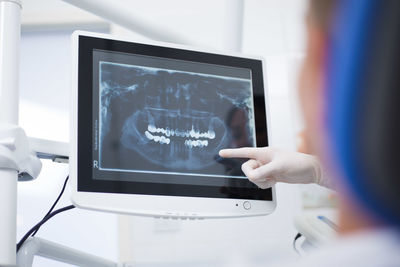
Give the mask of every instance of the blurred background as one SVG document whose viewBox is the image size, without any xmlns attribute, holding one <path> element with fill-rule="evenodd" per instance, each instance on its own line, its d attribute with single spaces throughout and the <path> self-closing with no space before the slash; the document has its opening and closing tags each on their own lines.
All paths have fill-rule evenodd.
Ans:
<svg viewBox="0 0 400 267">
<path fill-rule="evenodd" d="M 277 209 L 272 215 L 258 218 L 188 221 L 132 217 L 75 209 L 56 216 L 41 228 L 37 236 L 113 260 L 135 262 L 140 266 L 206 266 L 219 263 L 240 266 L 241 260 L 271 262 L 280 257 L 297 257 L 291 245 L 296 232 L 293 223 L 293 216 L 306 209 L 317 209 L 332 205 L 332 192 L 310 184 L 306 186 L 277 184 Z M 28 136 L 66 142 L 69 138 L 69 110 L 71 71 L 70 35 L 76 29 L 114 34 L 139 40 L 147 40 L 143 36 L 130 32 L 59 0 L 23 0 L 20 76 L 20 124 L 25 130 Z M 242 53 L 261 56 L 266 59 L 266 87 L 271 115 L 272 146 L 295 150 L 297 133 L 302 129 L 301 115 L 298 108 L 296 91 L 298 70 L 304 55 L 305 39 L 305 14 L 308 4 L 308 0 L 245 0 Z M 224 51 L 226 42 L 226 32 L 233 29 L 227 23 L 227 0 L 208 0 L 196 1 L 174 0 L 125 0 L 127 7 L 148 20 L 163 24 L 180 34 L 205 46 Z M 18 239 L 43 217 L 57 196 L 68 173 L 68 165 L 43 160 L 43 170 L 36 181 L 19 183 L 18 208 Z M 33 266 L 62 266 L 66 265 L 37 257 Z M 70 205 L 68 190 L 59 205 Z"/>
</svg>

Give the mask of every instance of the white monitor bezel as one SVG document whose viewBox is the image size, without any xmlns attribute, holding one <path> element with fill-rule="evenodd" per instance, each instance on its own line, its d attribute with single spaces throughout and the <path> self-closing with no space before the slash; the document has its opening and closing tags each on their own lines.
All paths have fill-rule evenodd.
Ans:
<svg viewBox="0 0 400 267">
<path fill-rule="evenodd" d="M 77 126 L 78 116 L 77 112 L 78 86 L 78 62 L 79 36 L 84 36 L 108 39 L 131 42 L 137 42 L 137 40 L 117 37 L 112 35 L 81 31 L 75 31 L 72 36 L 72 83 L 70 131 L 70 137 L 71 151 L 69 160 L 70 170 L 70 184 L 72 188 L 72 200 L 73 204 L 80 208 L 143 216 L 186 218 L 213 218 L 242 217 L 266 215 L 272 213 L 276 207 L 276 195 L 274 185 L 272 188 L 272 201 L 258 200 L 193 197 L 152 195 L 108 193 L 86 192 L 78 191 L 77 172 L 77 157 L 78 131 Z M 265 61 L 259 57 L 251 57 L 236 53 L 223 53 L 210 49 L 200 49 L 181 45 L 159 42 L 141 42 L 139 43 L 196 51 L 257 59 L 262 61 L 264 83 L 264 87 L 267 87 L 265 80 L 266 75 L 265 66 Z M 270 122 L 268 97 L 266 89 L 264 93 L 265 96 L 268 139 L 270 143 L 271 138 L 270 133 Z M 251 208 L 247 209 L 249 204 Z"/>
</svg>

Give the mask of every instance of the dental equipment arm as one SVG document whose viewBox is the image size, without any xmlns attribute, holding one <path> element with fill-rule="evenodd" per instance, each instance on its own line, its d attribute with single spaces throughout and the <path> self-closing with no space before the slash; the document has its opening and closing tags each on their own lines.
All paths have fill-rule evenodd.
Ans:
<svg viewBox="0 0 400 267">
<path fill-rule="evenodd" d="M 183 36 L 168 28 L 164 24 L 160 24 L 153 21 L 150 21 L 146 18 L 138 14 L 137 11 L 131 9 L 127 4 L 120 0 L 108 1 L 110 0 L 62 0 L 65 2 L 87 11 L 100 17 L 117 24 L 139 34 L 154 40 L 173 43 L 186 44 L 196 44 L 193 41 L 184 36 Z"/>
<path fill-rule="evenodd" d="M 21 2 L 18 0 L 0 0 L 0 219 L 0 266 L 15 266 L 16 262 L 16 252 L 15 248 L 16 240 L 16 226 L 17 182 L 19 178 L 23 180 L 35 179 L 38 175 L 41 169 L 41 163 L 32 152 L 29 147 L 29 143 L 24 131 L 18 125 L 18 93 L 20 26 L 20 20 Z"/>
<path fill-rule="evenodd" d="M 55 260 L 61 262 L 78 266 L 86 266 L 109 267 L 113 267 L 122 266 L 112 261 L 71 248 L 49 241 L 40 238 L 34 237 L 28 239 L 21 248 L 17 256 L 17 262 L 19 267 L 31 267 L 35 255 Z"/>
</svg>

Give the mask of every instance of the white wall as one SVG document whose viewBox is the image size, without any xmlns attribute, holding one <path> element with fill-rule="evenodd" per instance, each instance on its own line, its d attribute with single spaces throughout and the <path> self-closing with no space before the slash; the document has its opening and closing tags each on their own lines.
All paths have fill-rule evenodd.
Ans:
<svg viewBox="0 0 400 267">
<path fill-rule="evenodd" d="M 246 260 L 272 260 L 283 254 L 287 257 L 292 257 L 291 243 L 295 233 L 292 223 L 292 215 L 301 209 L 298 187 L 289 185 L 277 185 L 278 208 L 275 213 L 267 217 L 225 220 L 195 221 L 171 221 L 132 217 L 127 219 L 108 214 L 76 210 L 66 212 L 49 221 L 39 232 L 39 236 L 112 259 L 134 260 L 144 264 L 187 261 L 196 264 L 225 261 L 235 255 Z M 22 36 L 20 122 L 29 135 L 63 141 L 68 140 L 69 65 L 70 61 L 68 34 L 75 17 L 82 27 L 88 27 L 87 21 L 91 21 L 91 25 L 107 25 L 102 21 L 69 9 L 65 20 L 54 19 L 66 6 L 57 6 L 47 12 L 37 8 L 40 3 L 45 4 L 51 0 L 42 0 L 34 4 L 43 18 L 42 22 L 32 19 L 35 10 L 28 7 L 25 27 L 26 31 Z M 303 16 L 307 0 L 246 0 L 245 4 L 243 49 L 245 53 L 264 56 L 267 60 L 267 80 L 272 122 L 272 145 L 293 149 L 295 145 L 294 118 L 290 98 L 295 82 L 297 59 L 302 55 L 304 48 Z M 150 0 L 146 1 L 132 0 L 126 2 L 133 11 L 162 23 L 193 39 L 218 49 L 224 49 L 224 18 L 225 0 L 186 1 L 182 0 Z M 19 183 L 18 232 L 19 237 L 44 215 L 57 195 L 67 171 L 67 166 L 46 162 L 40 176 L 35 182 Z M 59 266 L 50 261 L 38 259 L 34 266 Z M 128 34 L 123 29 L 113 26 L 113 33 Z M 67 193 L 60 206 L 69 204 Z M 48 25 L 56 25 L 52 31 L 44 31 Z M 117 232 L 118 223 L 124 231 Z"/>
</svg>

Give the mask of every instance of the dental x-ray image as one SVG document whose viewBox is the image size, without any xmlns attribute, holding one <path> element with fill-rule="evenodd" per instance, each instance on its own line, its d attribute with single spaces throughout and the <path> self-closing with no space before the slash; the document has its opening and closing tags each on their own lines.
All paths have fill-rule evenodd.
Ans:
<svg viewBox="0 0 400 267">
<path fill-rule="evenodd" d="M 194 175 L 218 177 L 232 177 L 243 178 L 241 171 L 230 172 L 224 162 L 218 155 L 219 149 L 234 147 L 255 146 L 252 90 L 251 78 L 247 79 L 177 70 L 99 61 L 99 111 L 100 169 L 104 170 L 157 173 L 180 175 Z"/>
</svg>

